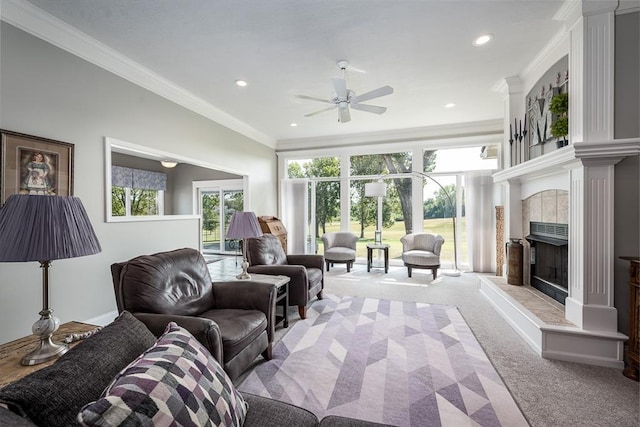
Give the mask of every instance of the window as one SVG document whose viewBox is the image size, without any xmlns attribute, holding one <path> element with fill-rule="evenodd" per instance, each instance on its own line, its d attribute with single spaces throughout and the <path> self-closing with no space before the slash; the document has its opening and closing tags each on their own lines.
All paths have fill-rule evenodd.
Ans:
<svg viewBox="0 0 640 427">
<path fill-rule="evenodd" d="M 166 174 L 162 173 L 129 168 L 118 166 L 112 166 L 111 214 L 115 217 L 144 216 L 158 216 L 164 214 L 164 193 L 167 181 Z"/>
</svg>

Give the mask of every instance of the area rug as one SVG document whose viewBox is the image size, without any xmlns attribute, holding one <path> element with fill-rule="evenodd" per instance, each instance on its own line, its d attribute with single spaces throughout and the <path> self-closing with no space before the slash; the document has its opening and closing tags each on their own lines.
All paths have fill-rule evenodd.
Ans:
<svg viewBox="0 0 640 427">
<path fill-rule="evenodd" d="M 324 299 L 309 306 L 307 319 L 298 321 L 274 347 L 272 360 L 258 365 L 239 385 L 240 390 L 302 406 L 321 418 L 333 414 L 400 426 L 528 426 L 527 422 L 456 307 L 326 294 Z"/>
</svg>

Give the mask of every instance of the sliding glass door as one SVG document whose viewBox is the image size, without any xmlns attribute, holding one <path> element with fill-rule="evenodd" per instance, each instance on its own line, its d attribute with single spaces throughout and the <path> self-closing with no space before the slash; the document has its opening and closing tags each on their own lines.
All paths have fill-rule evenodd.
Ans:
<svg viewBox="0 0 640 427">
<path fill-rule="evenodd" d="M 211 181 L 202 186 L 197 186 L 198 200 L 198 213 L 201 217 L 200 244 L 203 254 L 235 254 L 239 249 L 238 241 L 226 239 L 226 234 L 233 212 L 244 210 L 244 196 L 241 180 L 218 181 Z"/>
</svg>

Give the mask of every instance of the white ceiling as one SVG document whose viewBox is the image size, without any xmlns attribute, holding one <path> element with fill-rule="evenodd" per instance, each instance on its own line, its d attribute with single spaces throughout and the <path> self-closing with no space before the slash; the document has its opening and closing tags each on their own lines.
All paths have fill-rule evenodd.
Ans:
<svg viewBox="0 0 640 427">
<path fill-rule="evenodd" d="M 496 119 L 503 117 L 503 95 L 493 90 L 503 78 L 519 74 L 563 25 L 552 18 L 562 5 L 561 0 L 501 0 L 497 1 L 433 0 L 134 0 L 27 0 L 31 3 L 238 120 L 258 133 L 277 141 L 392 130 Z M 347 71 L 347 86 L 358 94 L 386 85 L 394 87 L 394 94 L 366 102 L 389 108 L 381 115 L 352 110 L 350 123 L 338 123 L 336 110 L 309 117 L 305 114 L 324 108 L 327 104 L 295 98 L 298 93 L 328 99 L 334 92 L 329 78 L 342 76 L 335 61 L 345 59 L 362 72 Z M 487 46 L 475 47 L 471 42 L 482 33 L 492 33 L 494 38 Z M 242 89 L 234 84 L 235 79 L 247 80 L 248 86 Z M 456 103 L 454 108 L 444 109 L 446 103 Z"/>
</svg>

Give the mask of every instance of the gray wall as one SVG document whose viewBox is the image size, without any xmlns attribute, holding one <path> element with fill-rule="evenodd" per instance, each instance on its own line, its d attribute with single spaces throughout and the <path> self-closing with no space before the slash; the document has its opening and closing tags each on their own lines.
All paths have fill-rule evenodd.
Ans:
<svg viewBox="0 0 640 427">
<path fill-rule="evenodd" d="M 629 305 L 628 262 L 619 259 L 620 256 L 640 256 L 640 159 L 636 156 L 627 158 L 615 166 L 615 191 L 614 252 L 615 256 L 614 267 L 615 286 L 614 291 L 615 305 L 618 311 L 618 319 L 619 331 L 629 334 Z M 635 12 L 616 16 L 615 84 L 615 112 L 614 133 L 616 139 L 640 137 L 640 13 Z"/>
<path fill-rule="evenodd" d="M 86 320 L 112 312 L 115 306 L 109 266 L 114 262 L 125 260 L 138 255 L 182 247 L 197 247 L 199 227 L 198 220 L 183 220 L 111 223 L 105 223 L 104 142 L 105 136 L 204 161 L 213 165 L 225 165 L 222 169 L 250 175 L 251 207 L 259 215 L 270 214 L 277 210 L 276 158 L 274 150 L 232 131 L 5 23 L 0 22 L 0 128 L 67 142 L 75 144 L 74 194 L 82 199 L 104 251 L 99 254 L 82 258 L 53 261 L 50 273 L 50 304 L 61 321 Z M 0 263 L 0 343 L 29 334 L 42 306 L 41 273 L 37 263 Z"/>
<path fill-rule="evenodd" d="M 615 117 L 614 122 L 615 128 L 614 133 L 616 139 L 630 138 L 640 136 L 640 11 L 616 16 L 615 39 L 616 46 L 615 53 L 615 102 L 614 107 Z"/>
</svg>

